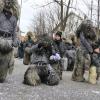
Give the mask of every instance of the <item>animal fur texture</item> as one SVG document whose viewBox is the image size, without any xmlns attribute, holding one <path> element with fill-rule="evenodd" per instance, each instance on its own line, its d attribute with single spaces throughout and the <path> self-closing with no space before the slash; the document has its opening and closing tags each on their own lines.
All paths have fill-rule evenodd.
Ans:
<svg viewBox="0 0 100 100">
<path fill-rule="evenodd" d="M 9 5 L 6 3 L 10 2 L 10 6 L 13 12 L 13 15 L 16 16 L 17 20 L 19 18 L 20 14 L 20 7 L 18 3 L 18 0 L 0 0 L 0 12 L 2 12 L 5 7 L 6 9 L 6 5 Z"/>
<path fill-rule="evenodd" d="M 11 74 L 13 70 L 14 66 L 14 56 L 13 49 L 9 43 L 3 39 L 0 38 L 0 82 L 4 82 L 6 78 L 8 73 Z"/>
<path fill-rule="evenodd" d="M 4 0 L 0 0 L 0 11 L 1 13 L 4 7 Z"/>
<path fill-rule="evenodd" d="M 41 81 L 36 69 L 36 66 L 32 65 L 34 66 L 30 66 L 25 73 L 24 78 L 24 82 L 22 83 L 27 84 L 33 86 L 35 86 L 41 83 Z"/>
<path fill-rule="evenodd" d="M 38 66 L 34 64 L 35 65 L 31 65 L 26 71 L 24 75 L 24 82 L 22 83 L 32 86 L 36 86 L 40 84 L 41 82 L 51 86 L 56 85 L 58 84 L 60 79 L 59 78 L 57 74 L 54 70 L 49 70 L 47 66 Z"/>
</svg>

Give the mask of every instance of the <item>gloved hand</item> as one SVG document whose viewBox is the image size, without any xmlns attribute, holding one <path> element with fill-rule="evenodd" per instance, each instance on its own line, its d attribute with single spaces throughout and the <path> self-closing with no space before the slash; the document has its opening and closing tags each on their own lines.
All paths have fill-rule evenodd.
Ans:
<svg viewBox="0 0 100 100">
<path fill-rule="evenodd" d="M 38 48 L 44 47 L 44 43 L 39 43 L 38 46 Z"/>
<path fill-rule="evenodd" d="M 61 58 L 59 54 L 57 53 L 54 55 L 50 56 L 50 60 L 52 60 L 59 61 Z"/>
<path fill-rule="evenodd" d="M 56 54 L 55 50 L 52 50 L 52 55 L 56 55 Z"/>
<path fill-rule="evenodd" d="M 100 49 L 99 48 L 95 48 L 97 49 L 94 49 L 95 54 L 96 53 L 100 53 Z"/>
</svg>

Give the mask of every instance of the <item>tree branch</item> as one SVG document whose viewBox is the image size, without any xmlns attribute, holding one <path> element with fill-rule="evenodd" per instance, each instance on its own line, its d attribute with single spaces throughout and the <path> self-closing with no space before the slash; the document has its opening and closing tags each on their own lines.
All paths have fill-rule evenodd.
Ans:
<svg viewBox="0 0 100 100">
<path fill-rule="evenodd" d="M 56 0 L 53 1 L 57 3 L 60 5 L 61 5 L 60 1 Z"/>
<path fill-rule="evenodd" d="M 57 30 L 61 25 L 62 23 L 65 22 L 66 18 L 66 16 L 63 21 L 63 22 L 60 22 L 51 32 L 52 33 L 54 33 L 56 30 L 57 32 Z M 71 11 L 68 15 L 69 18 L 71 15 L 75 15 L 77 17 L 81 20 L 83 20 L 83 18 L 82 18 L 76 14 L 72 12 Z"/>
<path fill-rule="evenodd" d="M 39 7 L 33 9 L 37 9 L 40 8 L 45 7 L 55 2 L 50 2 L 46 4 Z"/>
</svg>

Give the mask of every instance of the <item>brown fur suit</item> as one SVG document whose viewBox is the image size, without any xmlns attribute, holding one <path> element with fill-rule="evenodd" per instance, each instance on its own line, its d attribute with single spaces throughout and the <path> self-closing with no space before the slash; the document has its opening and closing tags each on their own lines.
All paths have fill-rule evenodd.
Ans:
<svg viewBox="0 0 100 100">
<path fill-rule="evenodd" d="M 38 59 L 38 57 L 40 58 L 39 59 L 43 58 L 41 59 L 43 60 L 44 58 L 45 61 L 41 62 L 41 61 L 37 63 L 33 64 L 32 63 L 30 67 L 29 65 L 29 67 L 26 71 L 24 75 L 24 82 L 23 83 L 28 85 L 35 86 L 41 83 L 41 82 L 46 84 L 49 85 L 57 85 L 58 84 L 60 79 L 59 80 L 59 76 L 55 69 L 51 68 L 53 67 L 48 64 L 44 62 L 46 61 L 46 57 L 44 55 L 43 57 L 41 56 L 36 55 L 39 56 L 36 58 L 34 59 Z M 26 48 L 25 50 L 28 56 L 29 52 L 29 49 L 31 48 Z M 30 59 L 32 60 L 34 58 Z M 30 62 L 30 61 L 28 62 L 29 64 Z M 39 64 L 40 63 L 42 64 Z"/>
<path fill-rule="evenodd" d="M 50 56 L 51 56 L 54 49 L 53 46 L 52 46 L 50 41 L 48 41 L 49 39 L 45 37 L 41 39 L 45 39 L 40 41 L 39 42 L 31 47 L 32 48 L 26 47 L 25 49 L 25 53 L 24 58 L 25 56 L 24 63 L 25 64 L 31 64 L 27 70 L 26 71 L 24 75 L 24 81 L 23 83 L 28 85 L 35 86 L 41 83 L 41 82 L 48 85 L 55 85 L 59 84 L 60 78 L 57 71 L 56 70 L 50 63 Z M 28 59 L 27 61 L 27 56 L 29 56 L 30 56 L 31 54 L 31 59 L 29 59 L 30 57 L 28 57 Z"/>
<path fill-rule="evenodd" d="M 94 65 L 92 61 L 91 61 L 93 53 L 94 53 L 94 50 L 93 43 L 95 43 L 96 39 L 96 34 L 94 29 L 93 26 L 92 22 L 90 20 L 86 20 L 82 22 L 78 28 L 76 32 L 76 35 L 79 43 L 77 44 L 79 44 L 76 50 L 76 54 L 75 65 L 74 70 L 72 76 L 72 80 L 77 81 L 83 81 L 81 82 L 85 81 L 84 75 L 85 73 L 85 69 L 91 69 L 92 67 L 92 65 Z"/>
<path fill-rule="evenodd" d="M 8 72 L 10 73 L 8 74 L 12 73 L 14 66 L 14 59 L 13 48 L 9 43 L 7 40 L 0 38 L 0 81 L 1 83 L 4 82 L 7 76 Z"/>
</svg>

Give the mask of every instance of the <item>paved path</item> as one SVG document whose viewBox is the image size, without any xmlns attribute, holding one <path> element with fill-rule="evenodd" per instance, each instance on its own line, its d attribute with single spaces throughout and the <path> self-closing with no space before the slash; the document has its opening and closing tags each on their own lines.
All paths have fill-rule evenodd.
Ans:
<svg viewBox="0 0 100 100">
<path fill-rule="evenodd" d="M 42 84 L 39 86 L 34 87 L 30 86 L 29 86 L 22 84 L 24 73 L 28 67 L 29 66 L 26 66 L 22 64 L 22 60 L 21 59 L 19 60 L 20 59 L 15 59 L 15 68 L 12 75 L 8 77 L 7 78 L 6 82 L 2 84 L 0 84 L 0 100 L 100 100 L 100 83 L 99 81 L 97 85 L 93 85 L 86 83 L 75 82 L 71 81 L 71 72 L 64 72 L 63 75 L 63 79 L 60 83 L 59 85 L 55 86 L 48 86 L 44 84 Z"/>
</svg>

